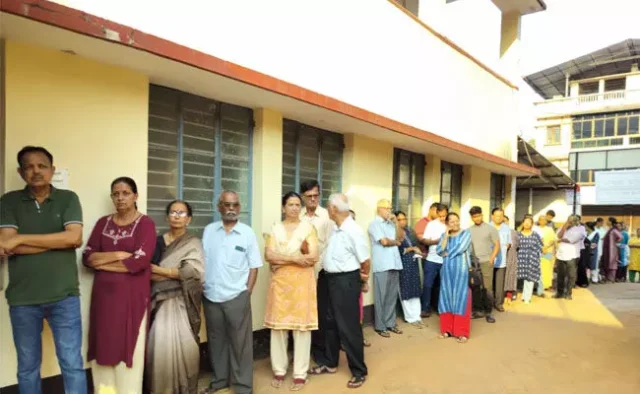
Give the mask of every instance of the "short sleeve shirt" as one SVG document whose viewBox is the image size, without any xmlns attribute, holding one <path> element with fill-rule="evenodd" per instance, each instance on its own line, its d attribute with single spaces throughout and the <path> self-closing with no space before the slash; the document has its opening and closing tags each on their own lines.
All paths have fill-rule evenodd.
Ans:
<svg viewBox="0 0 640 394">
<path fill-rule="evenodd" d="M 379 242 L 384 238 L 396 240 L 396 227 L 394 223 L 390 221 L 382 219 L 380 216 L 376 216 L 369 227 L 369 232 L 372 248 L 372 272 L 383 272 L 391 270 L 402 270 L 402 261 L 397 247 L 388 247 L 384 246 Z"/>
<path fill-rule="evenodd" d="M 34 305 L 59 301 L 69 296 L 79 296 L 78 266 L 75 248 L 60 250 L 50 250 L 37 254 L 9 256 L 9 283 L 5 294 L 8 302 L 11 306 Z M 30 193 L 28 188 L 7 193 L 0 198 L 0 228 L 14 228 L 21 234 L 45 234 L 63 232 L 68 224 L 82 224 L 82 211 L 78 196 L 73 191 L 56 189 L 52 185 L 49 197 L 40 204 Z"/>
<path fill-rule="evenodd" d="M 221 221 L 210 224 L 205 228 L 202 241 L 205 257 L 205 272 L 204 295 L 209 301 L 219 303 L 228 301 L 233 299 L 246 290 L 250 270 L 261 267 L 263 263 L 256 237 L 251 227 L 238 222 L 228 234 Z"/>
<path fill-rule="evenodd" d="M 369 249 L 367 239 L 363 231 L 351 217 L 347 217 L 340 227 L 334 226 L 333 234 L 329 237 L 329 241 L 322 257 L 322 268 L 327 272 L 332 273 L 351 272 L 360 269 L 360 264 L 370 259 Z"/>
<path fill-rule="evenodd" d="M 429 240 L 437 240 L 441 239 L 447 228 L 446 225 L 439 220 L 433 220 L 428 223 L 424 234 L 423 238 Z M 428 250 L 427 261 L 435 263 L 442 264 L 443 262 L 443 257 L 438 254 L 437 251 L 438 244 L 433 244 L 435 245 L 430 245 Z"/>
<path fill-rule="evenodd" d="M 469 229 L 471 233 L 472 243 L 472 260 L 482 263 L 489 262 L 492 252 L 493 254 L 494 243 L 499 240 L 499 235 L 497 229 L 493 226 L 486 223 L 483 223 L 479 225 L 472 225 Z"/>
</svg>

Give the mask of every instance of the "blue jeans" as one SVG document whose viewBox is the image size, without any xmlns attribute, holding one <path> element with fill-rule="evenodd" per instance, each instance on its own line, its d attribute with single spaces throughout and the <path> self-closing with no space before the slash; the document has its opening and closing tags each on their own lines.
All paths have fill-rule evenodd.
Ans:
<svg viewBox="0 0 640 394">
<path fill-rule="evenodd" d="M 424 274 L 423 287 L 421 298 L 421 306 L 422 312 L 428 313 L 431 309 L 431 302 L 432 292 L 435 280 L 439 273 L 441 268 L 442 268 L 442 264 L 440 264 L 424 260 L 423 263 L 423 270 Z"/>
<path fill-rule="evenodd" d="M 38 305 L 10 306 L 10 316 L 18 361 L 18 377 L 19 392 L 25 394 L 38 394 L 42 393 L 40 372 L 42 357 L 42 343 L 41 338 L 43 326 L 43 320 L 46 318 L 52 331 L 55 345 L 56 353 L 63 376 L 65 394 L 87 394 L 87 383 L 83 360 L 81 355 L 82 327 L 79 296 L 70 296 L 60 301 Z"/>
</svg>

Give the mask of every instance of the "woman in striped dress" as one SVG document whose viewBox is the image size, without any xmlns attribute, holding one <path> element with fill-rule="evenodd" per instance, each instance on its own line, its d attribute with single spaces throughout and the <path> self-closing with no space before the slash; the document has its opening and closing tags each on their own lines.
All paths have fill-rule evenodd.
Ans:
<svg viewBox="0 0 640 394">
<path fill-rule="evenodd" d="M 469 288 L 469 275 L 471 240 L 471 234 L 469 230 L 461 230 L 459 216 L 454 213 L 448 213 L 446 220 L 447 230 L 443 236 L 437 248 L 437 253 L 443 256 L 443 265 L 440 272 L 441 284 L 439 301 L 440 325 L 441 334 L 439 338 L 457 337 L 459 343 L 467 343 L 470 333 L 471 295 Z"/>
</svg>

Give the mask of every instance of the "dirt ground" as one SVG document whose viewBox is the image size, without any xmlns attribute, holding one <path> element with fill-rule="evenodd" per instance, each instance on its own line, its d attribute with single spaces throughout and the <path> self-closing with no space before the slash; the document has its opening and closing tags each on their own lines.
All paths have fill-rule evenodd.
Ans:
<svg viewBox="0 0 640 394">
<path fill-rule="evenodd" d="M 380 337 L 369 327 L 365 329 L 365 336 L 374 344 L 366 350 L 365 358 L 370 372 L 364 386 L 357 390 L 345 388 L 350 375 L 343 353 L 338 374 L 312 377 L 302 392 L 327 394 L 342 393 L 428 394 L 489 393 L 493 394 L 550 393 L 622 393 L 640 394 L 640 284 L 594 285 L 593 287 L 574 291 L 574 301 L 534 298 L 532 304 L 526 306 L 519 300 L 507 306 L 507 312 L 496 314 L 497 324 L 489 324 L 482 320 L 473 320 L 470 341 L 462 346 L 451 339 L 441 340 L 437 338 L 439 321 L 437 317 L 423 320 L 429 327 L 420 330 L 406 324 L 400 324 L 405 334 L 387 339 Z M 268 359 L 255 362 L 255 394 L 289 393 L 290 377 L 279 391 L 270 387 L 271 373 Z M 208 377 L 203 376 L 202 387 L 208 382 Z"/>
</svg>

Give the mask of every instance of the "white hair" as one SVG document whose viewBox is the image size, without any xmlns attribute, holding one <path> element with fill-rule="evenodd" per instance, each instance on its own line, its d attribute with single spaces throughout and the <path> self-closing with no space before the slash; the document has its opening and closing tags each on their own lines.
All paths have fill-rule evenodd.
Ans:
<svg viewBox="0 0 640 394">
<path fill-rule="evenodd" d="M 341 193 L 335 193 L 330 195 L 329 200 L 329 205 L 332 205 L 336 207 L 338 211 L 343 213 L 345 212 L 349 212 L 350 208 L 347 196 Z"/>
<path fill-rule="evenodd" d="M 225 194 L 231 194 L 238 198 L 238 203 L 239 201 L 239 197 L 238 193 L 232 190 L 223 190 L 220 194 L 217 200 L 219 205 L 223 200 L 223 198 Z"/>
</svg>

